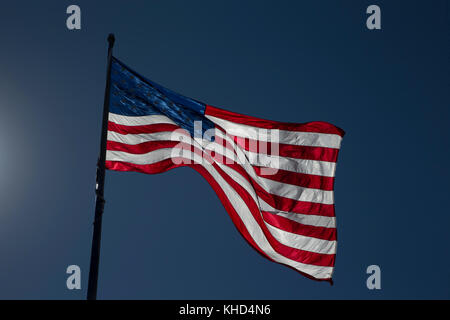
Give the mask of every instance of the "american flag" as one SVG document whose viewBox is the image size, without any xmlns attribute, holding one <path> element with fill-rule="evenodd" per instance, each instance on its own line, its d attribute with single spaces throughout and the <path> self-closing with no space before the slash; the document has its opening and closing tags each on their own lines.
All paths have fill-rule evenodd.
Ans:
<svg viewBox="0 0 450 320">
<path fill-rule="evenodd" d="M 251 246 L 268 259 L 286 265 L 315 280 L 331 281 L 335 262 L 337 239 L 333 189 L 337 158 L 344 131 L 334 125 L 324 122 L 312 122 L 300 124 L 269 121 L 220 109 L 183 96 L 143 77 L 113 57 L 110 76 L 111 83 L 107 139 L 106 168 L 110 170 L 140 172 L 150 174 L 160 173 L 179 166 L 189 166 L 201 174 L 215 191 L 239 232 Z"/>
</svg>

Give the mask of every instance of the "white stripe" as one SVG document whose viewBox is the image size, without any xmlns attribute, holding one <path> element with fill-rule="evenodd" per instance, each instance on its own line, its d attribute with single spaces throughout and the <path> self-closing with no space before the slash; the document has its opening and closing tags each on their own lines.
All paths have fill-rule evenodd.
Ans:
<svg viewBox="0 0 450 320">
<path fill-rule="evenodd" d="M 151 164 L 171 158 L 171 152 L 174 148 L 165 148 L 163 149 L 158 149 L 148 153 L 144 154 L 133 154 L 121 151 L 115 151 L 107 150 L 106 155 L 106 161 L 120 161 L 127 162 L 140 165 Z"/>
<path fill-rule="evenodd" d="M 336 163 L 332 162 L 313 160 L 299 159 L 284 157 L 275 156 L 247 151 L 243 150 L 248 157 L 251 164 L 268 168 L 285 170 L 300 173 L 332 177 L 334 176 Z"/>
<path fill-rule="evenodd" d="M 236 123 L 209 115 L 204 115 L 209 119 L 224 129 L 229 134 L 245 138 L 249 138 L 254 140 L 269 141 L 272 134 L 276 134 L 277 131 L 279 135 L 279 143 L 295 145 L 321 147 L 340 148 L 342 138 L 336 134 L 330 134 L 307 132 L 301 132 L 269 129 L 265 129 Z"/>
<path fill-rule="evenodd" d="M 292 185 L 287 184 L 258 176 L 257 180 L 263 189 L 272 194 L 292 199 L 299 201 L 311 202 L 325 204 L 333 204 L 334 200 L 333 191 L 327 191 L 318 189 L 308 188 Z"/>
<path fill-rule="evenodd" d="M 336 241 L 331 241 L 309 237 L 288 232 L 278 228 L 266 223 L 269 230 L 276 240 L 290 247 L 311 252 L 322 254 L 336 254 Z"/>
<path fill-rule="evenodd" d="M 108 131 L 107 136 L 107 140 L 121 143 L 129 145 L 135 145 L 146 142 L 151 141 L 180 141 L 179 139 L 175 139 L 180 135 L 173 135 L 173 132 L 159 132 L 144 134 L 122 134 L 112 131 Z M 186 137 L 187 140 L 191 138 Z"/>
<path fill-rule="evenodd" d="M 332 228 L 336 228 L 336 217 L 331 217 L 314 215 L 310 215 L 294 213 L 282 211 L 275 209 L 259 197 L 259 203 L 261 211 L 265 211 L 275 215 L 277 215 L 299 223 L 306 225 L 321 227 Z"/>
<path fill-rule="evenodd" d="M 162 115 L 135 116 L 127 116 L 116 114 L 109 112 L 109 121 L 120 125 L 135 126 L 155 124 L 163 123 L 172 124 L 177 124 L 166 116 Z"/>
</svg>

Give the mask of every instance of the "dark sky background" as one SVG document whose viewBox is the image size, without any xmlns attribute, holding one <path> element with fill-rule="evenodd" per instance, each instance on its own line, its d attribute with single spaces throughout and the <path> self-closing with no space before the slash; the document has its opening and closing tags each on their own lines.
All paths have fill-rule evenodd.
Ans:
<svg viewBox="0 0 450 320">
<path fill-rule="evenodd" d="M 106 67 L 107 33 L 116 33 L 115 55 L 143 75 L 167 87 L 208 104 L 267 119 L 293 122 L 328 121 L 346 130 L 336 172 L 335 194 L 339 244 L 333 285 L 310 280 L 287 268 L 264 259 L 241 238 L 211 187 L 193 169 L 181 168 L 159 175 L 107 172 L 106 193 L 98 298 L 107 299 L 378 299 L 450 298 L 449 126 L 450 114 L 450 26 L 448 1 L 172 1 L 16 1 L 2 2 L 0 13 L 0 299 L 84 299 L 86 295 L 94 211 L 95 166 L 98 153 Z M 378 4 L 382 11 L 382 31 L 370 31 L 365 27 L 367 5 Z M 77 3 L 82 9 L 82 30 L 70 32 L 66 27 L 66 7 Z M 373 264 L 381 266 L 382 290 L 371 291 L 366 288 L 366 267 Z M 73 263 L 82 269 L 82 290 L 66 289 L 66 268 Z"/>
</svg>

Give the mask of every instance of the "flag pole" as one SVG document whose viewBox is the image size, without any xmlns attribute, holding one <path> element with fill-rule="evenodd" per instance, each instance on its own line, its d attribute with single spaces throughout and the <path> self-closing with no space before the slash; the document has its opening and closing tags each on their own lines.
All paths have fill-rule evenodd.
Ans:
<svg viewBox="0 0 450 320">
<path fill-rule="evenodd" d="M 103 109 L 102 128 L 101 137 L 99 159 L 98 157 L 96 176 L 96 199 L 94 224 L 91 253 L 90 264 L 88 287 L 87 300 L 96 300 L 97 294 L 98 274 L 100 253 L 102 218 L 105 203 L 104 196 L 105 168 L 107 131 L 108 123 L 110 92 L 110 79 L 112 55 L 112 51 L 115 40 L 114 34 L 110 33 L 107 39 L 109 44 L 108 49 L 107 75 Z"/>
</svg>

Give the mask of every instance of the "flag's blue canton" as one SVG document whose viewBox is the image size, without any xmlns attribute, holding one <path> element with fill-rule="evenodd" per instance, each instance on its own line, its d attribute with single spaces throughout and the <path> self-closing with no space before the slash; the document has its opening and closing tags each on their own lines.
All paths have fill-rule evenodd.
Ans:
<svg viewBox="0 0 450 320">
<path fill-rule="evenodd" d="M 113 57 L 111 68 L 111 83 L 110 104 L 109 109 L 112 113 L 129 116 L 140 116 L 160 114 L 167 116 L 182 128 L 190 132 L 191 136 L 203 136 L 204 132 L 209 129 L 214 127 L 214 124 L 204 116 L 206 105 L 192 99 L 185 97 L 163 87 L 141 76 L 125 65 L 117 59 Z M 202 132 L 194 132 L 194 121 L 201 121 L 201 126 Z"/>
</svg>

